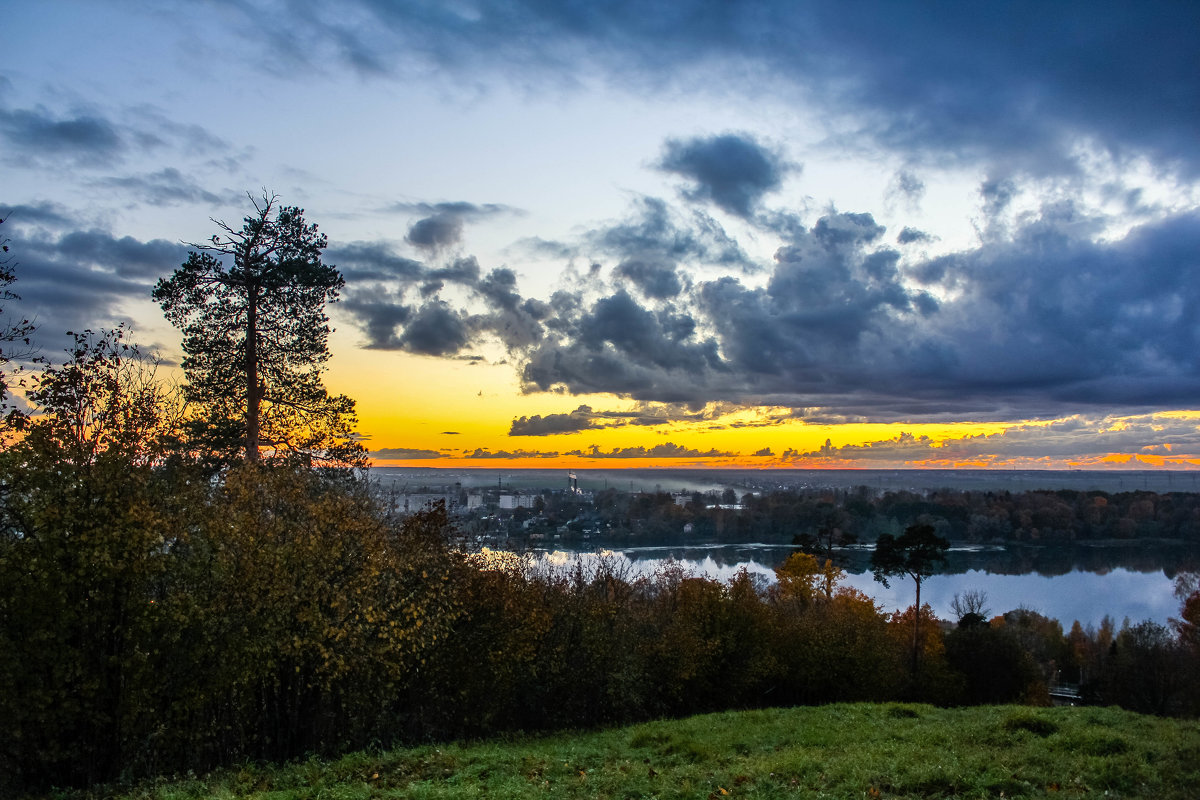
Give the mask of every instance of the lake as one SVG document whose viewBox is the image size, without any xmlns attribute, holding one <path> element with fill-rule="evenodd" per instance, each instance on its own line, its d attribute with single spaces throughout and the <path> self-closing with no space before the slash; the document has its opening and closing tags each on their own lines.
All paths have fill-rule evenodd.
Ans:
<svg viewBox="0 0 1200 800">
<path fill-rule="evenodd" d="M 990 616 L 1023 607 L 1059 620 L 1066 631 L 1076 619 L 1084 626 L 1098 626 L 1105 615 L 1112 617 L 1118 627 L 1126 617 L 1133 623 L 1149 620 L 1164 624 L 1179 614 L 1180 602 L 1175 596 L 1175 577 L 1183 571 L 1196 571 L 1198 560 L 1195 550 L 1176 545 L 1083 546 L 1046 548 L 954 546 L 950 553 L 949 573 L 931 576 L 922 583 L 922 601 L 929 603 L 940 618 L 955 619 L 951 607 L 954 596 L 973 589 L 985 592 Z M 681 546 L 616 546 L 601 548 L 626 563 L 635 574 L 651 574 L 668 562 L 678 562 L 689 571 L 725 581 L 743 568 L 771 583 L 774 579 L 773 571 L 794 549 L 791 545 L 749 544 L 697 544 Z M 869 595 L 888 612 L 913 604 L 915 583 L 909 578 L 891 580 L 889 589 L 874 580 L 869 569 L 870 546 L 850 547 L 839 554 L 849 568 L 843 583 Z M 562 565 L 574 558 L 596 559 L 596 550 L 547 547 L 534 552 L 544 563 Z"/>
<path fill-rule="evenodd" d="M 953 547 L 946 573 L 925 580 L 921 596 L 941 618 L 954 618 L 949 606 L 955 594 L 977 589 L 986 593 L 991 614 L 999 614 L 1023 606 L 1059 620 L 1067 629 L 1075 619 L 1086 625 L 1098 625 L 1107 614 L 1117 622 L 1151 620 L 1164 624 L 1179 613 L 1180 602 L 1175 596 L 1175 576 L 1181 572 L 1200 572 L 1200 551 L 1180 545 L 1138 542 L 1116 546 L 1078 545 L 1071 547 Z M 941 488 L 983 491 L 1077 490 L 1179 492 L 1200 492 L 1200 470 L 837 470 L 579 469 L 572 472 L 580 489 L 595 491 L 609 488 L 632 492 L 722 491 L 728 487 L 738 493 L 780 490 L 843 489 L 864 486 L 877 493 L 900 490 L 920 492 Z M 683 546 L 629 546 L 623 543 L 603 543 L 637 572 L 649 573 L 671 559 L 698 573 L 725 580 L 742 568 L 773 581 L 773 571 L 793 549 L 791 545 L 694 543 Z M 397 488 L 431 487 L 494 488 L 507 491 L 567 487 L 567 470 L 449 469 L 383 468 L 372 469 L 374 479 Z M 870 595 L 888 611 L 911 605 L 915 586 L 910 579 L 892 581 L 890 589 L 874 581 L 869 570 L 870 546 L 840 551 L 847 574 L 845 583 Z M 545 547 L 540 557 L 557 563 L 576 554 L 568 549 L 552 557 Z M 584 552 L 595 553 L 595 541 Z"/>
</svg>

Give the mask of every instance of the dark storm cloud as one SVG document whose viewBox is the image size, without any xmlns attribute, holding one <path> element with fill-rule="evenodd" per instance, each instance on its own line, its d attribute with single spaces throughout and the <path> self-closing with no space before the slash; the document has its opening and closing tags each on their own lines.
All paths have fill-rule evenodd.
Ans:
<svg viewBox="0 0 1200 800">
<path fill-rule="evenodd" d="M 562 384 L 575 392 L 590 384 L 600 391 L 612 391 L 642 399 L 672 402 L 691 399 L 690 395 L 679 395 L 672 386 L 680 376 L 693 372 L 703 372 L 717 364 L 716 342 L 710 339 L 696 341 L 694 321 L 686 315 L 646 308 L 624 291 L 619 289 L 615 294 L 600 299 L 573 319 L 560 321 L 559 329 L 568 335 L 545 340 L 532 350 L 524 366 L 523 377 L 527 385 L 543 390 Z"/>
<path fill-rule="evenodd" d="M 1194 324 L 1200 304 L 1200 214 L 1189 213 L 1134 229 L 1123 240 L 1094 242 L 1100 221 L 1082 215 L 1069 204 L 1047 206 L 1009 233 L 970 250 L 906 265 L 886 243 L 885 230 L 868 214 L 830 212 L 779 248 L 774 269 L 764 286 L 748 286 L 730 276 L 701 282 L 661 307 L 643 303 L 619 287 L 591 302 L 566 294 L 549 304 L 541 338 L 516 353 L 527 390 L 580 393 L 609 392 L 643 401 L 685 403 L 695 407 L 714 401 L 795 407 L 809 420 L 867 420 L 1012 419 L 1060 416 L 1082 406 L 1129 410 L 1170 405 L 1189 408 L 1200 389 L 1200 331 Z"/>
<path fill-rule="evenodd" d="M 594 429 L 597 427 L 589 416 L 579 413 L 559 414 L 523 416 L 512 421 L 508 436 L 540 436 L 562 434 Z"/>
<path fill-rule="evenodd" d="M 477 448 L 471 452 L 464 451 L 461 458 L 476 459 L 503 459 L 508 460 L 534 458 L 553 458 L 559 456 L 558 452 L 516 450 L 517 451 L 491 451 L 486 448 Z"/>
<path fill-rule="evenodd" d="M 586 405 L 581 405 L 570 413 L 525 416 L 512 420 L 508 436 L 537 436 L 575 433 L 579 431 L 631 426 L 646 427 L 667 425 L 675 422 L 695 423 L 720 416 L 724 409 L 717 406 L 694 412 L 683 406 L 672 404 L 639 403 L 632 410 L 612 411 L 597 411 Z"/>
<path fill-rule="evenodd" d="M 385 460 L 408 460 L 445 458 L 445 454 L 436 450 L 409 448 L 383 448 L 378 450 L 370 451 L 370 456 L 376 459 Z"/>
<path fill-rule="evenodd" d="M 779 188 L 785 175 L 796 168 L 777 153 L 760 145 L 751 135 L 729 133 L 711 137 L 668 141 L 658 165 L 661 170 L 682 176 L 694 184 L 685 192 L 689 198 L 710 201 L 725 211 L 743 217 L 751 217 L 763 196 Z"/>
<path fill-rule="evenodd" d="M 175 168 L 165 168 L 154 173 L 117 177 L 108 177 L 91 182 L 92 185 L 126 192 L 142 203 L 159 206 L 186 203 L 199 203 L 213 206 L 236 203 L 241 197 L 229 191 L 223 195 L 217 195 L 205 189 Z"/>
<path fill-rule="evenodd" d="M 587 458 L 608 458 L 617 459 L 640 458 L 717 458 L 736 457 L 738 453 L 711 449 L 707 451 L 702 451 L 667 442 L 650 447 L 638 446 L 622 448 L 615 448 L 610 451 L 602 451 L 596 444 L 585 450 L 568 451 L 565 455 Z"/>
<path fill-rule="evenodd" d="M 440 356 L 455 354 L 465 347 L 469 340 L 469 331 L 463 316 L 443 301 L 435 300 L 423 306 L 413 313 L 397 343 L 403 349 L 423 355 Z"/>
<path fill-rule="evenodd" d="M 476 330 L 493 334 L 509 349 L 516 351 L 525 349 L 540 341 L 543 334 L 543 323 L 552 312 L 548 304 L 540 300 L 522 298 L 519 292 L 516 275 L 511 269 L 499 268 L 493 270 L 473 287 L 475 293 L 484 303 L 487 309 L 485 313 L 473 317 L 472 323 Z"/>
<path fill-rule="evenodd" d="M 615 268 L 615 274 L 630 281 L 647 297 L 660 300 L 678 296 L 684 287 L 674 265 L 667 265 L 637 260 L 629 260 L 621 263 Z"/>
<path fill-rule="evenodd" d="M 484 339 L 503 343 L 527 391 L 612 394 L 646 403 L 678 404 L 696 413 L 713 402 L 791 408 L 794 418 L 822 424 L 852 421 L 1012 420 L 1059 417 L 1086 409 L 1093 415 L 1194 407 L 1200 384 L 1200 212 L 1188 212 L 1144 224 L 1121 238 L 1101 238 L 1116 221 L 1087 214 L 1068 201 L 1049 203 L 1010 219 L 1006 211 L 1021 188 L 1017 178 L 998 170 L 979 187 L 989 225 L 975 247 L 929 259 L 911 246 L 904 257 L 893 245 L 930 241 L 927 233 L 908 227 L 891 237 L 871 214 L 830 210 L 806 225 L 795 214 L 761 212 L 749 223 L 781 239 L 770 269 L 753 263 L 709 216 L 680 214 L 658 198 L 637 197 L 629 217 L 582 234 L 571 255 L 615 257 L 615 266 L 570 267 L 570 285 L 544 301 L 523 296 L 511 268 L 483 271 L 472 257 L 434 267 L 393 257 L 386 247 L 361 245 L 349 250 L 347 277 L 364 281 L 347 289 L 345 307 L 359 319 L 373 345 L 453 358 Z M 545 435 L 627 424 L 663 424 L 650 414 L 624 417 L 580 408 L 574 412 L 514 419 L 509 435 Z M 742 274 L 704 277 L 717 267 Z"/>
<path fill-rule="evenodd" d="M 1142 153 L 1159 164 L 1195 174 L 1200 167 L 1196 130 L 1200 128 L 1200 65 L 1194 39 L 1200 24 L 1200 4 L 1166 0 L 1098 5 L 1081 0 L 1047 3 L 1028 1 L 985 6 L 956 3 L 921 6 L 840 0 L 716 4 L 702 0 L 646 4 L 574 4 L 512 0 L 461 7 L 359 0 L 356 14 L 332 10 L 281 17 L 270 3 L 228 1 L 247 21 L 236 28 L 257 42 L 265 40 L 293 64 L 339 61 L 373 76 L 427 74 L 431 66 L 446 74 L 500 74 L 520 83 L 533 80 L 567 82 L 581 76 L 605 75 L 613 83 L 640 91 L 660 87 L 815 100 L 835 113 L 853 114 L 856 136 L 940 165 L 981 160 L 1041 173 L 1072 171 L 1080 142 L 1093 143 L 1119 156 Z"/>
<path fill-rule="evenodd" d="M 931 332 L 955 352 L 953 379 L 959 389 L 982 395 L 993 387 L 1067 403 L 1103 403 L 1136 406 L 1194 404 L 1200 384 L 1200 365 L 1195 356 L 1200 334 L 1194 323 L 1200 304 L 1200 216 L 1195 211 L 1139 227 L 1115 242 L 1092 242 L 1094 223 L 1066 205 L 1044 209 L 1039 218 L 1023 227 L 1010 239 L 932 261 L 928 274 L 940 275 L 942 284 L 963 293 L 953 304 L 945 304 Z"/>
<path fill-rule="evenodd" d="M 407 323 L 412 316 L 412 308 L 404 303 L 402 295 L 396 295 L 385 289 L 367 290 L 368 291 L 351 290 L 345 291 L 339 305 L 341 310 L 353 316 L 367 337 L 367 341 L 363 346 L 368 349 L 396 350 L 404 348 L 404 344 L 396 333 L 397 329 Z"/>
</svg>

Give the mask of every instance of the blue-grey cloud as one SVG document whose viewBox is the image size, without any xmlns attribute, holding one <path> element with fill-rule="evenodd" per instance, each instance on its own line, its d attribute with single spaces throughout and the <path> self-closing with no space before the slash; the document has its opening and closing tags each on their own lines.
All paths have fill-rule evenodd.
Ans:
<svg viewBox="0 0 1200 800">
<path fill-rule="evenodd" d="M 46 201 L 38 203 L 0 206 L 0 219 L 4 219 L 12 225 L 24 224 L 29 225 L 39 225 L 54 229 L 66 228 L 78 224 L 79 220 L 73 217 L 70 210 L 56 203 Z"/>
<path fill-rule="evenodd" d="M 617 276 L 628 280 L 649 298 L 662 300 L 677 296 L 683 289 L 683 283 L 675 265 L 635 259 L 623 260 L 614 271 Z"/>
<path fill-rule="evenodd" d="M 326 260 L 337 265 L 349 282 L 384 281 L 413 282 L 427 278 L 428 272 L 422 262 L 395 254 L 387 244 L 379 242 L 354 242 L 340 245 L 334 243 L 325 252 Z"/>
<path fill-rule="evenodd" d="M 926 189 L 925 183 L 915 174 L 907 170 L 900 170 L 893 177 L 886 191 L 886 198 L 890 201 L 897 199 L 902 199 L 909 208 L 918 208 L 924 196 Z"/>
<path fill-rule="evenodd" d="M 435 67 L 442 73 L 505 76 L 523 84 L 533 80 L 565 82 L 598 74 L 637 91 L 665 87 L 813 101 L 856 121 L 856 137 L 938 165 L 982 160 L 1039 173 L 1072 171 L 1081 141 L 1094 144 L 1120 157 L 1141 153 L 1160 165 L 1195 175 L 1200 168 L 1200 109 L 1194 32 L 1200 28 L 1200 5 L 1169 0 L 1097 5 L 1079 0 L 1048 4 L 1029 1 L 986 7 L 949 3 L 919 7 L 851 1 L 716 3 L 700 0 L 647 4 L 576 4 L 510 0 L 480 4 L 463 13 L 460 7 L 359 0 L 353 13 L 309 7 L 309 13 L 281 17 L 269 3 L 226 1 L 246 17 L 236 28 L 275 49 L 289 67 L 338 61 L 372 76 L 390 74 L 407 78 Z"/>
<path fill-rule="evenodd" d="M 20 156 L 40 158 L 63 158 L 83 163 L 105 163 L 119 156 L 126 149 L 127 144 L 118 127 L 104 117 L 89 113 L 58 116 L 43 108 L 33 109 L 0 109 L 0 135 L 6 145 L 7 154 L 10 158 L 14 152 Z"/>
<path fill-rule="evenodd" d="M 436 251 L 456 245 L 461 242 L 465 223 L 507 214 L 520 214 L 518 210 L 504 204 L 478 204 L 465 201 L 449 201 L 437 203 L 424 203 L 398 202 L 387 206 L 384 211 L 390 213 L 421 214 L 420 218 L 410 225 L 405 241 L 421 250 Z"/>
<path fill-rule="evenodd" d="M 1085 217 L 1069 204 L 1051 205 L 974 249 L 906 263 L 889 244 L 885 229 L 868 213 L 830 212 L 796 233 L 776 252 L 774 267 L 764 285 L 748 285 L 731 276 L 700 280 L 672 297 L 636 296 L 617 283 L 594 299 L 563 291 L 537 308 L 524 338 L 506 339 L 526 390 L 615 394 L 650 403 L 681 403 L 695 410 L 713 402 L 789 406 L 811 421 L 881 420 L 1008 419 L 1063 416 L 1083 408 L 1118 410 L 1192 406 L 1200 388 L 1200 332 L 1193 323 L 1200 308 L 1200 213 L 1187 213 L 1139 227 L 1115 242 L 1095 239 L 1102 221 Z M 508 275 L 494 287 L 491 302 L 500 309 L 520 309 L 525 302 Z M 476 338 L 496 334 L 496 326 L 461 316 Z M 583 426 L 579 415 L 553 421 Z"/>
<path fill-rule="evenodd" d="M 128 236 L 116 236 L 102 229 L 71 230 L 68 226 L 70 211 L 44 206 L 16 207 L 6 211 L 5 235 L 11 238 L 10 249 L 18 279 L 12 288 L 21 296 L 8 310 L 37 321 L 36 338 L 46 352 L 54 354 L 65 344 L 64 331 L 111 327 L 125 318 L 123 308 L 128 302 L 148 299 L 155 279 L 172 271 L 186 259 L 186 246 L 160 239 L 144 241 Z M 57 228 L 60 232 L 47 231 L 46 227 Z"/>
<path fill-rule="evenodd" d="M 434 300 L 417 309 L 411 316 L 402 334 L 397 341 L 398 345 L 404 349 L 419 354 L 435 356 L 442 356 L 459 353 L 470 341 L 470 332 L 464 316 L 441 300 Z"/>
<path fill-rule="evenodd" d="M 423 202 L 398 202 L 390 204 L 384 208 L 384 212 L 415 214 L 430 216 L 441 214 L 452 215 L 461 219 L 476 220 L 506 214 L 520 214 L 518 210 L 505 204 L 487 203 L 480 204 L 467 201 L 444 201 L 435 203 Z"/>
<path fill-rule="evenodd" d="M 183 157 L 219 157 L 229 166 L 237 166 L 242 154 L 233 154 L 229 144 L 200 125 L 179 123 L 167 118 L 160 109 L 150 106 L 108 112 L 95 109 L 74 109 L 59 113 L 40 105 L 32 108 L 10 108 L 0 105 L 0 141 L 5 145 L 3 156 L 8 163 L 25 167 L 32 163 L 111 168 L 132 154 L 143 154 L 170 148 Z M 167 168 L 151 175 L 115 176 L 98 181 L 103 186 L 142 191 L 150 202 L 189 202 L 199 196 L 203 202 L 214 204 L 210 196 L 175 169 Z M 233 197 L 228 193 L 219 202 L 229 202 Z"/>
<path fill-rule="evenodd" d="M 685 192 L 689 198 L 710 201 L 725 211 L 743 217 L 751 217 L 764 195 L 779 188 L 785 175 L 796 168 L 777 153 L 761 145 L 751 135 L 728 133 L 709 137 L 667 141 L 658 167 L 664 171 L 680 175 L 693 183 Z"/>
<path fill-rule="evenodd" d="M 103 230 L 72 231 L 60 237 L 51 247 L 59 260 L 99 267 L 110 271 L 118 277 L 150 280 L 169 273 L 179 266 L 187 258 L 186 247 L 180 243 L 157 239 L 146 242 L 127 236 L 118 238 Z"/>
<path fill-rule="evenodd" d="M 422 218 L 411 225 L 405 238 L 407 242 L 418 248 L 429 250 L 435 250 L 457 244 L 461 241 L 463 229 L 463 222 L 461 217 L 451 214 L 440 213 L 432 216 Z"/>
<path fill-rule="evenodd" d="M 161 206 L 183 204 L 201 204 L 212 206 L 237 203 L 242 196 L 232 192 L 225 192 L 219 195 L 201 187 L 195 180 L 186 176 L 177 168 L 169 167 L 153 173 L 106 177 L 89 182 L 95 186 L 123 191 L 142 204 Z"/>
<path fill-rule="evenodd" d="M 933 237 L 929 234 L 919 229 L 909 226 L 905 226 L 897 236 L 896 241 L 900 244 L 908 244 L 932 241 Z"/>
</svg>

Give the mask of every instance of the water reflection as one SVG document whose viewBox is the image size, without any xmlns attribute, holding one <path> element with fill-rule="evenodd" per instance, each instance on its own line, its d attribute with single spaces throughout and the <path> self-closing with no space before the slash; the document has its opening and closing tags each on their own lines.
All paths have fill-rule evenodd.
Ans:
<svg viewBox="0 0 1200 800">
<path fill-rule="evenodd" d="M 1098 625 L 1107 614 L 1119 625 L 1126 618 L 1135 623 L 1148 619 L 1164 624 L 1179 613 L 1179 602 L 1174 595 L 1174 578 L 1179 571 L 1197 569 L 1197 550 L 1176 545 L 1141 545 L 1103 547 L 999 547 L 957 546 L 952 549 L 946 573 L 930 577 L 923 584 L 922 597 L 941 617 L 953 619 L 950 606 L 955 594 L 977 589 L 987 593 L 989 612 L 996 615 L 1022 606 L 1059 620 L 1067 629 L 1075 619 L 1085 626 Z M 635 574 L 652 574 L 670 562 L 678 563 L 688 570 L 724 581 L 743 568 L 769 582 L 774 580 L 773 570 L 795 549 L 789 545 L 751 544 L 701 544 L 686 546 L 613 547 L 610 552 Z M 848 572 L 844 583 L 867 594 L 889 611 L 909 606 L 913 600 L 914 588 L 912 580 L 893 580 L 889 589 L 874 581 L 869 570 L 870 546 L 839 552 Z M 595 553 L 560 552 L 539 554 L 548 563 L 560 563 L 575 555 L 595 559 Z"/>
</svg>

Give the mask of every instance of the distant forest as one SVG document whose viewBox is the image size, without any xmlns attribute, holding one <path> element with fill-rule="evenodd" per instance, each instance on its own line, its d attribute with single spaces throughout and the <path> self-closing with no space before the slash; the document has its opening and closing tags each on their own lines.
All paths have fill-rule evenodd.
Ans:
<svg viewBox="0 0 1200 800">
<path fill-rule="evenodd" d="M 1079 542 L 1169 540 L 1200 544 L 1200 493 L 1112 492 L 1071 490 L 1014 492 L 943 490 L 927 492 L 891 491 L 880 494 L 867 487 L 815 491 L 789 490 L 737 496 L 729 489 L 722 495 L 697 493 L 683 505 L 664 492 L 631 494 L 607 489 L 595 495 L 594 514 L 610 535 L 726 541 L 788 541 L 805 535 L 820 540 L 872 542 L 885 533 L 896 535 L 912 524 L 932 524 L 938 534 L 955 542 L 1057 544 Z M 555 517 L 587 515 L 583 506 L 564 499 L 567 508 L 546 507 Z"/>
</svg>

